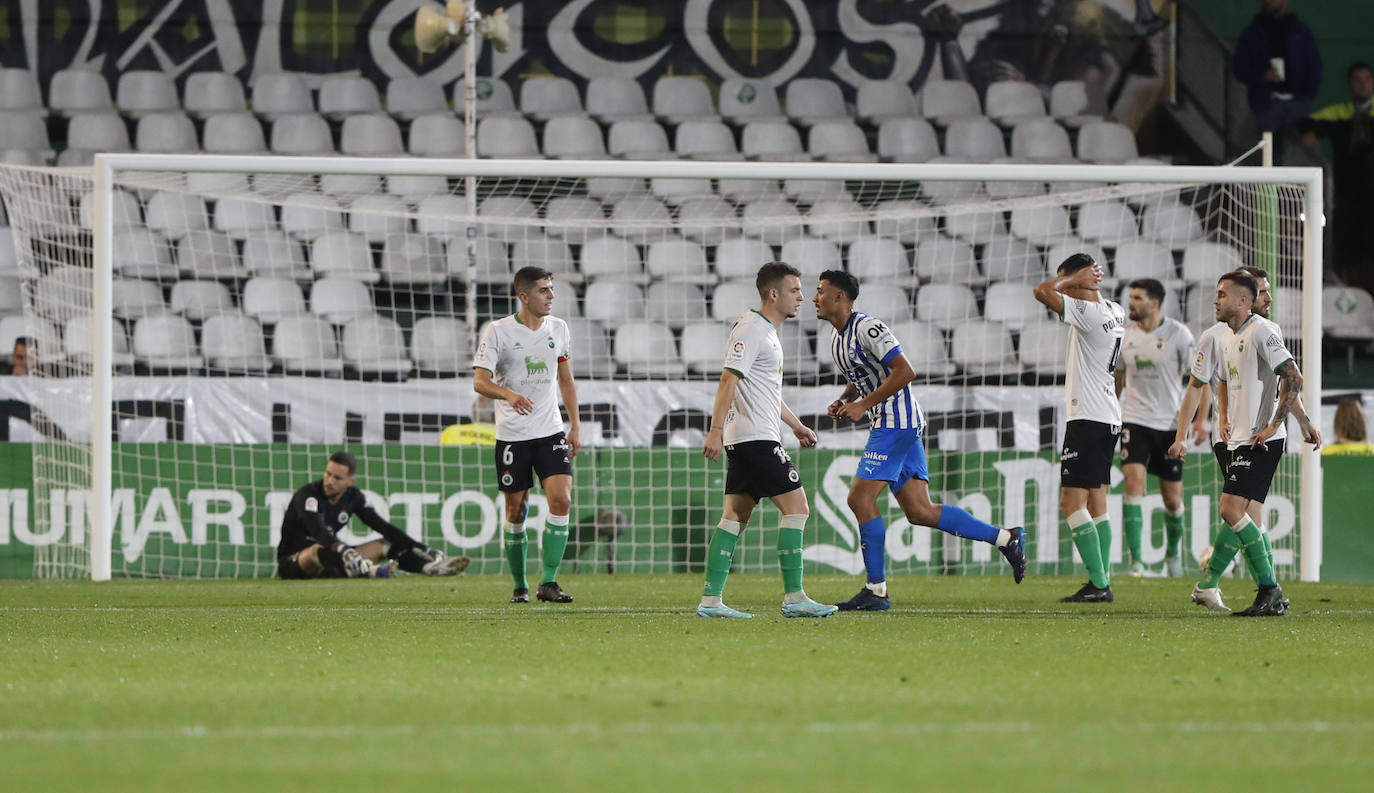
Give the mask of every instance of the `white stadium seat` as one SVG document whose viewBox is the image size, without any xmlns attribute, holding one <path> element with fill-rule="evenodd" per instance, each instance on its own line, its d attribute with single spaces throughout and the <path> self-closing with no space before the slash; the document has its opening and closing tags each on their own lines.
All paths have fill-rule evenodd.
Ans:
<svg viewBox="0 0 1374 793">
<path fill-rule="evenodd" d="M 973 320 L 959 324 L 954 328 L 951 340 L 951 350 L 952 358 L 966 376 L 977 377 L 1003 377 L 1021 374 L 1021 366 L 1017 358 L 1010 332 L 1001 323 L 983 320 Z"/>
<path fill-rule="evenodd" d="M 240 374 L 265 374 L 271 367 L 271 361 L 267 356 L 263 332 L 258 320 L 239 314 L 221 314 L 207 318 L 202 327 L 202 352 L 211 371 Z"/>
<path fill-rule="evenodd" d="M 228 288 L 224 284 L 216 281 L 184 280 L 173 285 L 170 298 L 170 307 L 172 312 L 179 314 L 194 322 L 201 322 L 215 315 L 238 312 Z"/>
<path fill-rule="evenodd" d="M 412 328 L 411 335 L 410 355 L 418 372 L 452 376 L 469 370 L 471 362 L 467 354 L 467 341 L 466 324 L 460 318 L 432 316 L 418 319 Z"/>
<path fill-rule="evenodd" d="M 631 320 L 621 324 L 615 329 L 613 346 L 616 363 L 625 367 L 630 375 L 653 378 L 667 378 L 680 377 L 685 374 L 686 369 L 680 358 L 672 333 L 666 325 L 644 320 Z"/>
<path fill-rule="evenodd" d="M 241 307 L 244 313 L 257 318 L 264 324 L 273 324 L 287 317 L 299 316 L 306 313 L 305 301 L 299 288 L 293 280 L 287 278 L 264 276 L 249 279 L 244 285 L 241 303 Z"/>
<path fill-rule="evenodd" d="M 375 377 L 402 378 L 409 374 L 413 366 L 406 353 L 402 331 L 397 323 L 389 318 L 372 315 L 360 317 L 344 325 L 342 333 L 342 355 L 346 367 L 350 368 L 365 378 Z"/>
<path fill-rule="evenodd" d="M 338 376 L 342 374 L 343 361 L 339 354 L 338 345 L 332 326 L 318 317 L 310 316 L 286 317 L 278 323 L 273 332 L 273 355 L 286 373 L 320 372 L 329 375 Z"/>
<path fill-rule="evenodd" d="M 201 369 L 204 365 L 204 360 L 200 354 L 191 325 L 184 317 L 169 314 L 142 317 L 135 323 L 133 335 L 133 352 L 136 362 L 154 371 L 192 371 Z"/>
<path fill-rule="evenodd" d="M 520 91 L 520 111 L 536 121 L 547 121 L 557 116 L 568 115 L 578 115 L 583 112 L 582 103 L 576 85 L 569 79 L 555 76 L 529 77 L 522 83 Z"/>
<path fill-rule="evenodd" d="M 358 318 L 373 315 L 375 311 L 371 295 L 365 283 L 350 278 L 338 276 L 331 276 L 320 279 L 313 284 L 310 297 L 310 313 L 335 324 L 346 323 Z"/>
<path fill-rule="evenodd" d="M 980 316 L 973 292 L 967 285 L 932 283 L 919 288 L 916 297 L 916 318 L 930 323 L 943 330 L 952 330 L 957 324 L 970 319 L 978 319 Z"/>
</svg>

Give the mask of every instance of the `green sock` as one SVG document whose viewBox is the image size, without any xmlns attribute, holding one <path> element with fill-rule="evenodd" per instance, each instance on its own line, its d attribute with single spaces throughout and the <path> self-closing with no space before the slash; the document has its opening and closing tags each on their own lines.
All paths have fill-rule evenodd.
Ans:
<svg viewBox="0 0 1374 793">
<path fill-rule="evenodd" d="M 541 584 L 548 583 L 556 581 L 558 569 L 561 563 L 568 541 L 569 532 L 568 527 L 569 516 L 550 515 L 546 518 L 542 541 L 542 551 L 541 555 L 543 568 Z"/>
<path fill-rule="evenodd" d="M 1271 568 L 1273 568 L 1273 552 L 1271 539 L 1267 531 L 1260 529 L 1262 542 L 1265 552 L 1267 558 Z"/>
<path fill-rule="evenodd" d="M 1256 583 L 1262 586 L 1275 586 L 1276 582 L 1272 565 L 1266 554 L 1261 532 L 1251 519 L 1247 516 L 1243 521 L 1243 525 L 1237 533 L 1238 540 L 1243 548 L 1247 560 L 1254 570 Z"/>
<path fill-rule="evenodd" d="M 1184 515 L 1181 511 L 1177 516 L 1165 511 L 1166 544 L 1165 553 L 1166 558 L 1177 558 L 1180 552 L 1180 547 L 1183 534 L 1183 521 Z"/>
<path fill-rule="evenodd" d="M 1123 537 L 1130 554 L 1132 562 L 1142 562 L 1142 545 L 1143 511 L 1142 505 L 1138 501 L 1134 503 L 1123 503 Z"/>
<path fill-rule="evenodd" d="M 704 595 L 718 597 L 722 595 L 731 567 L 733 555 L 738 539 L 738 534 L 741 527 L 737 521 L 722 520 L 712 534 L 707 555 L 707 574 Z"/>
<path fill-rule="evenodd" d="M 1094 519 L 1098 541 L 1100 546 L 1100 556 L 1104 574 L 1110 583 L 1110 553 L 1112 541 L 1112 537 L 1110 521 L 1107 514 Z"/>
<path fill-rule="evenodd" d="M 783 518 L 784 524 L 780 529 L 777 547 L 779 561 L 785 593 L 792 593 L 802 591 L 803 571 L 803 532 L 801 527 L 790 527 L 785 525 L 789 518 L 800 517 L 804 520 L 805 516 L 789 516 Z"/>
<path fill-rule="evenodd" d="M 1218 531 L 1213 544 L 1213 552 L 1203 576 L 1198 584 L 1199 588 L 1214 588 L 1218 586 L 1221 577 L 1240 549 L 1240 544 L 1234 531 L 1224 522 Z"/>
<path fill-rule="evenodd" d="M 518 524 L 520 529 L 518 532 L 509 530 L 512 524 L 506 524 L 508 529 L 504 532 L 506 556 L 516 589 L 528 589 L 526 574 L 527 540 L 522 524 Z"/>
<path fill-rule="evenodd" d="M 1078 550 L 1089 573 L 1091 582 L 1095 587 L 1102 588 L 1109 586 L 1109 581 L 1101 557 L 1101 547 L 1097 534 L 1097 528 L 1084 509 L 1069 516 L 1069 526 L 1075 546 Z"/>
</svg>

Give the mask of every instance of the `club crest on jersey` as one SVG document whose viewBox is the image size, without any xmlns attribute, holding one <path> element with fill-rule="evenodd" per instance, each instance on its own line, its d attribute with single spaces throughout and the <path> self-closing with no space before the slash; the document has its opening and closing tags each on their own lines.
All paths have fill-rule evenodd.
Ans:
<svg viewBox="0 0 1374 793">
<path fill-rule="evenodd" d="M 1244 341 L 1241 341 L 1238 346 L 1238 352 L 1243 353 L 1245 348 L 1245 344 Z"/>
<path fill-rule="evenodd" d="M 550 336 L 547 340 L 549 349 L 555 349 L 555 344 L 554 339 Z"/>
<path fill-rule="evenodd" d="M 337 521 L 341 524 L 345 524 L 349 518 L 349 514 L 345 511 L 340 511 L 337 517 Z"/>
</svg>

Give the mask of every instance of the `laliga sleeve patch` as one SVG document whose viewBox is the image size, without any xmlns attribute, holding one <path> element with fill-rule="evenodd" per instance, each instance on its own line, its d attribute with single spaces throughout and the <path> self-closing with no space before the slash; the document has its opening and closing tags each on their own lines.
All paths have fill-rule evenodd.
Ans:
<svg viewBox="0 0 1374 793">
<path fill-rule="evenodd" d="M 304 504 L 304 510 L 307 512 L 318 512 L 318 501 L 312 497 L 311 498 L 307 498 Z"/>
</svg>

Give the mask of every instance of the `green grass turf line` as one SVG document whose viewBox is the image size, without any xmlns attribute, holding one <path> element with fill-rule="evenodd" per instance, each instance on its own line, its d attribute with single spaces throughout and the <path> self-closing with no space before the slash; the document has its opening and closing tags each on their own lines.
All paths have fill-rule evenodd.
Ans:
<svg viewBox="0 0 1374 793">
<path fill-rule="evenodd" d="M 882 614 L 840 614 L 824 620 L 783 620 L 777 575 L 732 575 L 725 602 L 758 615 L 751 621 L 702 620 L 691 616 L 702 582 L 683 576 L 570 576 L 560 582 L 578 598 L 572 605 L 511 604 L 505 576 L 377 581 L 0 582 L 0 761 L 6 791 L 291 790 L 727 791 L 984 790 L 1238 791 L 1359 790 L 1374 773 L 1374 691 L 1367 666 L 1374 653 L 1374 586 L 1284 583 L 1294 611 L 1281 619 L 1246 620 L 1211 614 L 1187 602 L 1192 580 L 1115 579 L 1116 604 L 1059 605 L 1082 581 L 1066 578 L 899 577 L 890 581 L 893 609 Z M 812 575 L 806 589 L 817 599 L 836 601 L 852 596 L 860 578 Z M 1249 583 L 1225 578 L 1221 586 L 1233 608 L 1249 604 Z"/>
</svg>

